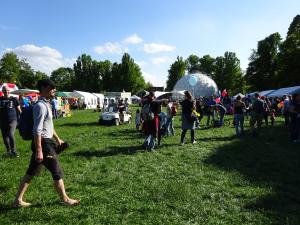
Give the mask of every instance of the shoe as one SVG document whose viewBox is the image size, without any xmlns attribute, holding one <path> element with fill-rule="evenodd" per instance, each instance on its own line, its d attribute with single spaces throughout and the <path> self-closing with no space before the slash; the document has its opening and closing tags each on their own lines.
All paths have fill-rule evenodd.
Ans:
<svg viewBox="0 0 300 225">
<path fill-rule="evenodd" d="M 198 142 L 194 140 L 192 143 L 192 144 L 196 144 Z"/>
<path fill-rule="evenodd" d="M 17 152 L 15 151 L 14 151 L 10 153 L 10 156 L 14 158 L 19 158 L 19 156 Z"/>
</svg>

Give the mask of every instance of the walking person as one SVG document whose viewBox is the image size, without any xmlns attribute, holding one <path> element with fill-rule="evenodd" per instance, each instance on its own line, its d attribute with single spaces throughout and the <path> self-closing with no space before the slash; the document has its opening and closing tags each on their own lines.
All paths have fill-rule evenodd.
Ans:
<svg viewBox="0 0 300 225">
<path fill-rule="evenodd" d="M 234 120 L 235 124 L 236 134 L 238 136 L 242 135 L 244 131 L 244 112 L 247 109 L 245 103 L 240 99 L 242 99 L 240 95 L 238 97 L 237 95 L 236 102 L 235 102 L 233 107 L 234 109 Z"/>
<path fill-rule="evenodd" d="M 289 127 L 290 123 L 290 114 L 291 100 L 290 96 L 284 95 L 283 98 L 284 98 L 283 113 L 285 121 L 285 126 L 288 127 Z"/>
<path fill-rule="evenodd" d="M 40 92 L 41 99 L 34 105 L 33 112 L 33 119 L 34 123 L 33 128 L 33 138 L 31 146 L 32 152 L 31 160 L 26 174 L 21 181 L 19 187 L 13 206 L 14 207 L 27 207 L 31 205 L 23 200 L 23 197 L 33 177 L 38 175 L 43 165 L 51 172 L 54 183 L 54 186 L 62 202 L 69 206 L 79 205 L 80 201 L 69 198 L 65 190 L 63 179 L 63 172 L 59 162 L 57 152 L 59 147 L 64 145 L 64 143 L 55 132 L 52 117 L 52 112 L 50 108 L 50 99 L 55 97 L 55 85 L 51 80 L 47 79 L 43 80 L 39 80 L 37 87 Z"/>
<path fill-rule="evenodd" d="M 166 111 L 167 113 L 166 112 L 167 118 L 166 127 L 167 131 L 167 135 L 170 136 L 172 135 L 173 136 L 175 135 L 173 123 L 173 119 L 176 114 L 177 111 L 176 106 L 169 98 Z"/>
<path fill-rule="evenodd" d="M 181 116 L 182 122 L 182 126 L 181 141 L 181 145 L 184 145 L 185 143 L 185 136 L 187 132 L 187 130 L 190 130 L 191 132 L 191 143 L 194 144 L 196 143 L 195 138 L 195 125 L 196 117 L 192 112 L 195 107 L 191 93 L 188 91 L 186 91 L 184 92 L 185 98 L 181 103 L 182 109 L 182 118 Z"/>
<path fill-rule="evenodd" d="M 18 116 L 20 115 L 21 111 L 20 105 L 18 100 L 10 95 L 10 91 L 8 86 L 3 86 L 2 89 L 3 95 L 0 99 L 0 126 L 4 144 L 5 144 L 7 156 L 18 157 L 18 155 L 16 149 L 15 139 L 14 136 L 18 121 Z"/>
<path fill-rule="evenodd" d="M 51 100 L 52 111 L 53 119 L 58 119 L 58 101 L 56 97 Z"/>
<path fill-rule="evenodd" d="M 300 94 L 296 94 L 294 95 L 293 95 L 291 104 L 289 110 L 290 110 L 291 118 L 290 126 L 291 130 L 291 140 L 295 143 L 299 142 L 300 124 Z"/>
</svg>

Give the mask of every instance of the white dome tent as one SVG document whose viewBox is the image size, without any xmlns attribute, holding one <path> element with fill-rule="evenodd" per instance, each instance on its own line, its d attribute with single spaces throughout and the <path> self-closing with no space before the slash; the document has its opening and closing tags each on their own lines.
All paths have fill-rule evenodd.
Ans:
<svg viewBox="0 0 300 225">
<path fill-rule="evenodd" d="M 196 72 L 198 73 L 194 73 L 188 74 L 179 79 L 174 87 L 173 92 L 186 91 L 190 91 L 195 98 L 206 96 L 216 95 L 218 91 L 218 88 L 214 80 L 211 79 L 211 78 L 206 75 Z"/>
</svg>

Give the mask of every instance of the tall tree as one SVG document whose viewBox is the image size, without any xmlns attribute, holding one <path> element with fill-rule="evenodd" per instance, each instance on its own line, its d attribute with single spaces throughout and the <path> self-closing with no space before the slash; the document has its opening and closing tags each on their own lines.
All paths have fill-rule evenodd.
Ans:
<svg viewBox="0 0 300 225">
<path fill-rule="evenodd" d="M 176 60 L 173 64 L 171 64 L 170 68 L 168 71 L 167 89 L 168 91 L 172 91 L 177 81 L 184 76 L 185 72 L 187 69 L 187 63 L 183 58 L 178 56 Z"/>
<path fill-rule="evenodd" d="M 11 82 L 16 83 L 19 85 L 20 85 L 19 81 L 20 71 L 20 62 L 16 54 L 12 52 L 8 52 L 3 55 L 0 61 L 0 81 L 3 82 Z"/>
<path fill-rule="evenodd" d="M 245 78 L 253 91 L 258 90 L 263 90 L 275 88 L 278 84 L 277 73 L 276 74 L 278 52 L 281 41 L 280 33 L 275 33 L 270 35 L 264 39 L 258 42 L 257 50 L 253 50 L 250 58 L 250 62 L 248 66 Z"/>
<path fill-rule="evenodd" d="M 186 61 L 187 65 L 187 69 L 189 73 L 197 71 L 200 71 L 201 68 L 200 61 L 199 57 L 196 55 L 193 54 L 189 56 Z"/>
<path fill-rule="evenodd" d="M 293 20 L 288 30 L 287 36 L 285 40 L 280 47 L 280 52 L 278 55 L 278 64 L 279 82 L 280 86 L 293 86 L 300 85 L 300 15 L 297 15 Z"/>
<path fill-rule="evenodd" d="M 213 77 L 214 76 L 215 66 L 216 61 L 215 58 L 214 58 L 209 55 L 204 55 L 203 57 L 199 59 L 200 65 L 200 71 L 205 74 L 211 77 Z"/>
<path fill-rule="evenodd" d="M 240 67 L 240 61 L 237 57 L 235 53 L 231 52 L 225 52 L 224 56 L 217 57 L 216 60 L 214 79 L 218 86 L 220 90 L 226 89 L 231 93 L 243 92 L 244 90 L 244 84 L 242 71 Z"/>
<path fill-rule="evenodd" d="M 72 68 L 66 67 L 61 67 L 53 71 L 52 72 L 50 78 L 55 82 L 57 90 L 62 91 L 73 91 L 73 84 L 72 86 L 74 79 L 74 72 Z"/>
</svg>

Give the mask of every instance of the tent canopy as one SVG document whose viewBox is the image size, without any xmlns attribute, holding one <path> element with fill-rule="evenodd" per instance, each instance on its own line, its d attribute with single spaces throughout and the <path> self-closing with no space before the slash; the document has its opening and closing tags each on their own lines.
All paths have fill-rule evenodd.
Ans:
<svg viewBox="0 0 300 225">
<path fill-rule="evenodd" d="M 259 93 L 261 97 L 262 96 L 268 96 L 268 94 L 270 94 L 276 90 L 265 90 L 267 91 L 263 91 Z"/>
<path fill-rule="evenodd" d="M 299 94 L 298 93 L 300 94 L 300 86 L 296 86 L 292 87 L 282 88 L 272 92 L 271 93 L 266 95 L 268 97 L 281 97 L 285 95 Z"/>
<path fill-rule="evenodd" d="M 16 90 L 10 93 L 13 93 L 11 94 L 21 95 L 25 95 L 34 93 L 38 94 L 40 92 L 38 90 L 28 89 L 18 89 L 20 90 Z"/>
<path fill-rule="evenodd" d="M 72 98 L 71 93 L 72 92 L 56 92 L 56 96 L 59 97 L 68 98 Z"/>
</svg>

